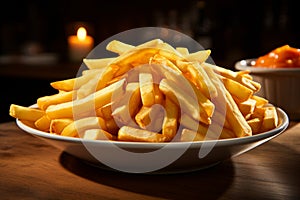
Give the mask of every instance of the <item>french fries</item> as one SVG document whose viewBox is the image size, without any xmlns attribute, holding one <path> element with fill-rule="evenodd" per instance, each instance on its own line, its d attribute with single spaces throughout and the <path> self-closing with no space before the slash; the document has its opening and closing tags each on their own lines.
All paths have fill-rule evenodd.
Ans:
<svg viewBox="0 0 300 200">
<path fill-rule="evenodd" d="M 268 100 L 256 95 L 260 88 L 260 84 L 254 81 L 248 71 L 235 72 L 206 62 L 211 52 L 210 50 L 203 50 L 191 53 L 187 47 L 174 47 L 159 39 L 154 39 L 136 46 L 115 40 L 108 43 L 106 49 L 117 54 L 116 57 L 91 59 L 82 59 L 87 68 L 77 77 L 49 83 L 58 93 L 41 97 L 36 100 L 36 108 L 11 104 L 9 112 L 11 116 L 36 129 L 53 134 L 71 137 L 79 137 L 90 140 L 113 140 L 139 142 L 169 142 L 178 141 L 185 142 L 245 137 L 271 130 L 277 127 L 279 123 L 276 108 L 269 104 Z"/>
</svg>

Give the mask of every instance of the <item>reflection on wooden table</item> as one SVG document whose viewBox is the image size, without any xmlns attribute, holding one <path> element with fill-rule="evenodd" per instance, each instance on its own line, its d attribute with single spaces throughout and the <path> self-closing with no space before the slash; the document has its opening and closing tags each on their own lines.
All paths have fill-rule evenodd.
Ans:
<svg viewBox="0 0 300 200">
<path fill-rule="evenodd" d="M 300 123 L 291 122 L 289 128 L 282 134 L 270 141 L 244 154 L 207 169 L 189 173 L 162 175 L 131 174 L 108 171 L 91 165 L 51 146 L 43 140 L 34 137 L 20 130 L 14 122 L 0 123 L 0 192 L 3 199 L 201 199 L 297 199 L 300 195 L 300 180 L 298 175 L 300 156 Z"/>
</svg>

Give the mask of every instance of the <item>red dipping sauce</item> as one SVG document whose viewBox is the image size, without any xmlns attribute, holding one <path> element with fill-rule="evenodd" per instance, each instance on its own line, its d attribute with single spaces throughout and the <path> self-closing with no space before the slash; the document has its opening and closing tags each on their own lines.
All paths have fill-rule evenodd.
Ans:
<svg viewBox="0 0 300 200">
<path fill-rule="evenodd" d="M 254 67 L 259 67 L 278 68 L 300 68 L 300 49 L 295 48 L 291 47 L 288 45 L 284 45 L 284 46 L 277 48 L 273 50 L 267 54 L 258 58 L 255 63 Z"/>
</svg>

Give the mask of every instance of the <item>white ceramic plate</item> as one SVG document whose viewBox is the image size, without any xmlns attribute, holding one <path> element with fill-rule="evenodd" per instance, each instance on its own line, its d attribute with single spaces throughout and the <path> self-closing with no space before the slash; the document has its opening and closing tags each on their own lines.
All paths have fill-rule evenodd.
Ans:
<svg viewBox="0 0 300 200">
<path fill-rule="evenodd" d="M 78 138 L 68 137 L 51 134 L 34 129 L 26 125 L 17 119 L 16 122 L 20 129 L 26 132 L 44 140 L 54 146 L 64 151 L 89 163 L 105 169 L 114 170 L 132 173 L 176 173 L 192 171 L 203 169 L 217 164 L 232 157 L 237 156 L 250 150 L 268 141 L 282 133 L 288 127 L 289 120 L 285 112 L 279 108 L 277 108 L 279 116 L 279 126 L 273 130 L 259 134 L 247 137 L 230 139 L 216 140 L 197 142 L 181 142 L 159 143 L 128 142 L 112 141 L 86 140 Z"/>
<path fill-rule="evenodd" d="M 300 68 L 276 68 L 258 67 L 254 67 L 254 66 L 256 59 L 254 58 L 250 59 L 247 59 L 241 60 L 235 63 L 235 68 L 238 70 L 242 70 L 240 71 L 246 70 L 250 70 L 252 74 L 253 73 L 288 73 L 292 73 L 296 72 L 298 73 L 300 72 Z"/>
</svg>

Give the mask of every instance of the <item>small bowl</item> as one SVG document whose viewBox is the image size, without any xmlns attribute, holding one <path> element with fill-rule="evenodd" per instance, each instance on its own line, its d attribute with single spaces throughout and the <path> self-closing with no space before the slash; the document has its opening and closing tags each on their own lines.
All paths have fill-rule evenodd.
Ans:
<svg viewBox="0 0 300 200">
<path fill-rule="evenodd" d="M 247 59 L 236 62 L 235 67 L 236 70 L 249 70 L 254 80 L 261 84 L 261 90 L 256 94 L 268 99 L 270 103 L 283 109 L 288 115 L 290 120 L 299 120 L 300 118 L 300 82 L 300 68 L 274 68 L 258 67 L 254 67 L 256 59 Z"/>
</svg>

